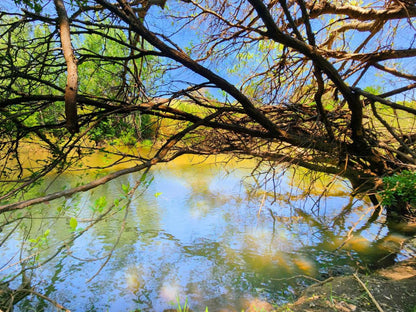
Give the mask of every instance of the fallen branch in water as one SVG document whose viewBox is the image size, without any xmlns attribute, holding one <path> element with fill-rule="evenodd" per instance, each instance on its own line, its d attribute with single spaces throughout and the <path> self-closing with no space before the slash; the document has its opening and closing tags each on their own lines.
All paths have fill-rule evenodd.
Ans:
<svg viewBox="0 0 416 312">
<path fill-rule="evenodd" d="M 67 197 L 71 196 L 76 193 L 80 192 L 84 192 L 106 183 L 110 181 L 123 175 L 140 171 L 151 166 L 157 162 L 153 162 L 149 161 L 140 165 L 120 170 L 93 181 L 84 185 L 81 185 L 77 187 L 62 191 L 57 192 L 44 196 L 31 199 L 24 201 L 4 205 L 0 207 L 0 213 L 16 210 L 28 207 L 34 205 L 46 202 L 62 197 Z"/>
</svg>

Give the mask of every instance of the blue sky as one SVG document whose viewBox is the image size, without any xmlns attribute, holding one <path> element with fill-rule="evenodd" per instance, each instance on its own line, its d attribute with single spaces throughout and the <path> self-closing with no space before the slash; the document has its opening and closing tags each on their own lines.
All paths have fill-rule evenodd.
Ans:
<svg viewBox="0 0 416 312">
<path fill-rule="evenodd" d="M 177 12 L 186 8 L 186 4 L 171 0 L 167 2 L 169 10 L 161 10 L 159 7 L 153 6 L 146 17 L 146 22 L 151 30 L 171 37 L 172 40 L 183 49 L 190 48 L 192 44 L 198 44 L 201 40 L 204 40 L 205 30 L 197 27 L 192 28 L 186 27 L 177 33 L 173 33 L 181 23 L 176 20 L 172 26 L 172 20 L 167 18 L 164 14 L 171 13 L 172 10 Z M 254 58 L 243 68 L 241 68 L 239 73 L 230 73 L 228 69 L 236 64 L 236 55 L 231 53 L 229 57 L 220 61 L 216 59 L 204 62 L 205 66 L 225 78 L 230 82 L 237 85 L 241 82 L 241 77 L 257 67 L 262 65 L 259 58 Z M 364 88 L 380 85 L 383 92 L 408 84 L 409 82 L 387 74 L 380 76 L 375 69 L 370 69 L 361 80 L 357 87 Z M 414 38 L 416 31 L 409 25 L 408 21 L 402 21 L 400 26 L 404 29 L 397 32 L 394 42 L 395 42 L 394 48 L 414 48 L 416 45 Z M 170 79 L 177 82 L 176 87 L 185 86 L 183 82 L 198 83 L 205 81 L 202 77 L 186 69 L 175 70 L 170 72 Z M 389 67 L 404 67 L 409 74 L 414 73 L 416 68 L 412 58 L 408 58 L 396 61 L 396 65 L 392 62 L 385 62 Z M 355 45 L 369 35 L 369 32 L 361 32 L 351 31 L 348 33 L 355 36 L 350 39 L 350 44 Z M 3 0 L 0 4 L 0 8 L 10 10 L 21 11 L 14 3 L 13 0 Z M 53 14 L 53 3 L 51 0 L 44 2 L 48 4 L 45 9 Z M 356 78 L 357 75 L 353 75 L 348 81 L 351 85 Z M 386 24 L 385 28 L 394 26 L 395 20 L 390 25 Z M 412 23 L 415 24 L 414 18 Z"/>
</svg>

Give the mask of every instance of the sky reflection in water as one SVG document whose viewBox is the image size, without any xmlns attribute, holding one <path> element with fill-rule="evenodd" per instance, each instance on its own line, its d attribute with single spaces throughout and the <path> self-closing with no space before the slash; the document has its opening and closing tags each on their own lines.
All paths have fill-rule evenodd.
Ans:
<svg viewBox="0 0 416 312">
<path fill-rule="evenodd" d="M 273 203 L 266 190 L 257 190 L 252 179 L 241 180 L 249 170 L 233 170 L 228 175 L 222 166 L 204 165 L 158 167 L 147 176 L 153 179 L 144 195 L 139 189 L 128 210 L 121 210 L 111 218 L 98 224 L 80 237 L 59 256 L 37 270 L 34 279 L 36 290 L 52 298 L 72 311 L 133 311 L 138 308 L 144 311 L 162 311 L 176 306 L 179 297 L 182 304 L 187 300 L 193 311 L 203 311 L 207 305 L 210 312 L 226 308 L 237 311 L 246 306 L 251 299 L 279 304 L 295 297 L 302 286 L 312 282 L 311 278 L 292 278 L 300 275 L 318 278 L 331 267 L 351 265 L 360 260 L 354 248 L 367 246 L 380 229 L 380 225 L 374 225 L 362 233 L 355 247 L 334 251 L 342 242 L 343 235 L 358 221 L 358 214 L 349 213 L 336 223 L 332 218 L 350 203 L 358 212 L 368 211 L 367 203 L 356 200 L 352 204 L 350 197 L 341 194 L 348 189 L 341 182 L 335 187 L 340 196 L 330 196 L 322 200 L 319 207 L 314 206 L 317 196 L 304 200 L 297 191 L 290 194 L 289 179 L 280 185 L 280 199 Z M 40 257 L 44 259 L 53 254 L 57 247 L 56 243 L 73 235 L 67 221 L 72 215 L 78 219 L 78 231 L 87 225 L 93 214 L 92 208 L 98 198 L 105 195 L 108 204 L 123 194 L 121 185 L 134 184 L 138 176 L 129 175 L 87 193 L 79 194 L 74 198 L 51 203 L 43 208 L 43 215 L 57 216 L 58 207 L 66 207 L 66 217 L 55 221 L 32 221 L 32 237 L 50 228 L 49 248 Z M 16 234 L 2 250 L 2 259 L 11 258 L 20 239 Z M 76 183 L 73 177 L 65 176 L 56 181 L 49 191 L 60 190 L 63 186 Z M 110 259 L 98 275 L 89 281 L 99 270 L 118 238 L 121 226 L 125 228 Z M 41 307 L 29 298 L 20 305 L 22 310 Z M 97 261 L 88 261 L 102 257 Z"/>
</svg>

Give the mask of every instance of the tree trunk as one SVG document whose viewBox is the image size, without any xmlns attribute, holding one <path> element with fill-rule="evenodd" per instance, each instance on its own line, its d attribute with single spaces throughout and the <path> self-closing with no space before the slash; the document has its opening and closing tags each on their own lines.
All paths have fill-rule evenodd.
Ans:
<svg viewBox="0 0 416 312">
<path fill-rule="evenodd" d="M 390 231 L 411 237 L 416 234 L 416 226 L 415 219 L 416 221 L 415 211 L 415 207 L 412 207 L 412 205 L 406 201 L 402 200 L 398 198 L 395 204 L 390 206 L 386 207 L 386 217 L 387 225 Z"/>
<path fill-rule="evenodd" d="M 70 34 L 70 28 L 69 21 L 63 0 L 54 0 L 55 7 L 58 15 L 58 23 L 60 32 L 60 36 L 62 48 L 67 67 L 67 83 L 65 91 L 65 104 L 66 126 L 71 133 L 75 133 L 79 132 L 78 118 L 77 113 L 77 95 L 78 81 L 77 62 L 72 48 Z"/>
</svg>

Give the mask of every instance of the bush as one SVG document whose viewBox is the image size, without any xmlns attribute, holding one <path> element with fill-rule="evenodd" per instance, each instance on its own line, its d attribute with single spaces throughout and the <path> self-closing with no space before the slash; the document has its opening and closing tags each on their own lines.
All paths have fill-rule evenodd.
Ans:
<svg viewBox="0 0 416 312">
<path fill-rule="evenodd" d="M 90 139 L 98 144 L 104 142 L 129 146 L 133 146 L 138 142 L 148 138 L 152 136 L 153 132 L 151 125 L 151 119 L 149 115 L 144 115 L 136 114 L 138 115 L 124 116 L 120 116 L 106 117 L 94 128 L 90 132 Z"/>
<path fill-rule="evenodd" d="M 405 170 L 399 173 L 383 178 L 383 181 L 385 185 L 385 189 L 381 192 L 382 200 L 382 204 L 387 206 L 391 206 L 400 204 L 404 202 L 412 206 L 412 207 L 416 207 L 416 173 Z"/>
</svg>

